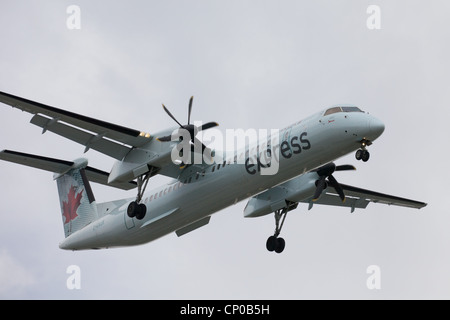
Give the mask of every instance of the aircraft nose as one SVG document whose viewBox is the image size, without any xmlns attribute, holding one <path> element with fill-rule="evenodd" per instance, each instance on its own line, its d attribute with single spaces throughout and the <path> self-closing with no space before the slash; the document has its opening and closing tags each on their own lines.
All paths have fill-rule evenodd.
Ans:
<svg viewBox="0 0 450 320">
<path fill-rule="evenodd" d="M 371 118 L 369 121 L 369 126 L 372 140 L 374 140 L 380 136 L 384 131 L 385 127 L 384 123 L 380 120 L 376 118 L 372 117 Z"/>
</svg>

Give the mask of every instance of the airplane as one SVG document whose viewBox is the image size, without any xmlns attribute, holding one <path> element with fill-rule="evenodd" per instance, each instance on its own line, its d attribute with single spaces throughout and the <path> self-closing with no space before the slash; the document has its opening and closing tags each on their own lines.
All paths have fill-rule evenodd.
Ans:
<svg viewBox="0 0 450 320">
<path fill-rule="evenodd" d="M 93 149 L 117 160 L 109 172 L 88 166 L 88 160 L 84 158 L 68 161 L 8 150 L 0 151 L 0 159 L 52 172 L 57 184 L 65 238 L 59 245 L 60 249 L 73 250 L 98 249 L 139 245 L 150 242 L 173 232 L 179 237 L 208 224 L 212 214 L 236 203 L 249 198 L 243 213 L 245 218 L 258 217 L 273 213 L 275 218 L 275 231 L 266 241 L 266 249 L 271 252 L 281 253 L 285 248 L 285 241 L 280 235 L 287 213 L 297 208 L 299 203 L 307 203 L 309 211 L 315 204 L 346 207 L 352 211 L 366 208 L 370 202 L 419 209 L 425 207 L 426 203 L 368 190 L 339 183 L 334 176 L 335 172 L 355 170 L 354 165 L 335 165 L 334 160 L 354 152 L 357 160 L 368 162 L 370 155 L 367 149 L 385 130 L 383 122 L 354 105 L 342 104 L 332 106 L 279 130 L 277 134 L 267 136 L 263 143 L 257 141 L 256 146 L 268 146 L 269 162 L 261 160 L 260 154 L 249 152 L 255 149 L 255 142 L 246 144 L 244 149 L 237 150 L 227 157 L 216 158 L 216 152 L 203 144 L 196 136 L 199 132 L 218 126 L 216 121 L 197 126 L 191 123 L 193 97 L 189 100 L 187 124 L 181 124 L 163 104 L 164 111 L 176 122 L 177 126 L 151 134 L 57 108 L 0 91 L 0 102 L 32 114 L 31 123 L 41 128 L 43 133 L 49 131 L 83 145 L 86 151 Z M 137 189 L 136 197 L 100 203 L 96 202 L 90 182 L 126 190 Z M 147 182 L 156 175 L 171 177 L 171 181 L 146 193 Z M 192 163 L 185 158 L 174 160 L 173 155 L 194 154 L 200 150 L 207 155 L 200 162 Z M 275 165 L 275 159 L 278 167 L 275 174 L 263 174 L 263 170 Z M 176 135 L 181 131 L 188 134 L 183 139 Z M 178 148 L 183 142 L 186 146 L 181 153 Z"/>
</svg>

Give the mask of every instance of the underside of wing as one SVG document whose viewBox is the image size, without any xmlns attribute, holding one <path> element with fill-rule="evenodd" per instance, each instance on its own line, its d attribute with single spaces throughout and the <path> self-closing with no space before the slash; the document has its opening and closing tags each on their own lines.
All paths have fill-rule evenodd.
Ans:
<svg viewBox="0 0 450 320">
<path fill-rule="evenodd" d="M 6 93 L 0 91 L 0 102 L 30 113 L 35 115 L 30 122 L 42 128 L 43 132 L 50 131 L 83 145 L 86 147 L 85 151 L 91 148 L 119 160 L 130 150 L 130 147 L 138 147 L 142 146 L 150 141 L 150 135 L 137 130 L 81 115 L 16 96 Z"/>
<path fill-rule="evenodd" d="M 341 184 L 342 188 L 343 188 L 346 195 L 347 196 L 354 198 L 364 199 L 370 202 L 407 207 L 413 208 L 420 209 L 426 206 L 427 204 L 423 202 L 408 199 L 386 194 L 381 193 L 360 188 L 347 185 Z"/>
<path fill-rule="evenodd" d="M 348 207 L 352 209 L 352 213 L 357 208 L 366 208 L 370 202 L 391 205 L 420 209 L 426 206 L 426 203 L 381 193 L 352 186 L 341 184 L 341 186 L 345 194 L 345 202 L 342 202 L 339 196 L 332 187 L 325 192 L 320 197 L 314 204 L 320 204 L 327 205 Z M 310 203 L 310 209 L 313 203 L 312 198 L 301 202 Z"/>
</svg>

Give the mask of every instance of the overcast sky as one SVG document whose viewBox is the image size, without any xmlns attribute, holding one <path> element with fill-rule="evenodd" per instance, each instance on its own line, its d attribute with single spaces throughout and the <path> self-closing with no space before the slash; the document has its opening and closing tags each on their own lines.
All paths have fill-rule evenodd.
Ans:
<svg viewBox="0 0 450 320">
<path fill-rule="evenodd" d="M 195 1 L 2 1 L 0 7 L 0 90 L 43 103 L 147 132 L 156 132 L 175 124 L 160 108 L 163 102 L 181 122 L 186 119 L 189 96 L 195 95 L 192 118 L 203 122 L 218 121 L 221 130 L 236 128 L 282 128 L 333 104 L 352 103 L 382 120 L 386 126 L 384 134 L 370 147 L 371 159 L 368 163 L 357 162 L 352 154 L 337 160 L 336 164 L 354 164 L 358 171 L 336 173 L 335 177 L 343 183 L 426 202 L 429 206 L 419 210 L 373 204 L 352 214 L 349 209 L 315 206 L 310 212 L 304 204 L 289 213 L 281 234 L 287 242 L 283 254 L 268 253 L 264 245 L 274 229 L 273 215 L 252 219 L 243 219 L 244 201 L 213 215 L 209 225 L 179 238 L 172 234 L 145 245 L 129 248 L 76 252 L 60 250 L 57 246 L 64 236 L 56 186 L 51 174 L 5 162 L 0 163 L 0 297 L 19 299 L 123 299 L 134 298 L 157 299 L 389 299 L 450 298 L 450 214 L 448 210 L 448 147 L 450 108 L 450 26 L 448 1 Z M 83 155 L 84 147 L 29 124 L 31 115 L 1 104 L 0 109 L 0 149 L 10 149 L 69 160 L 85 156 L 93 167 L 109 171 L 114 160 L 92 150 Z M 96 201 L 101 202 L 135 195 L 135 191 L 127 192 L 93 184 Z M 75 264 L 81 269 L 81 290 L 68 290 L 66 268 Z M 66 8 L 71 5 L 79 5 L 81 29 L 68 29 Z M 381 290 L 369 290 L 367 267 L 377 265 L 381 272 Z M 368 29 L 368 5 L 379 5 L 381 29 Z M 168 180 L 157 176 L 150 181 L 154 187 Z"/>
</svg>

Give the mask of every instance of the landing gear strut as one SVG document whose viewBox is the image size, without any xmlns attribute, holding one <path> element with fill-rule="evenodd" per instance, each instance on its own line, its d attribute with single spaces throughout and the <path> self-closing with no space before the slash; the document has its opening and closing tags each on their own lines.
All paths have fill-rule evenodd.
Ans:
<svg viewBox="0 0 450 320">
<path fill-rule="evenodd" d="M 266 242 L 266 246 L 267 250 L 271 252 L 275 251 L 277 253 L 282 253 L 285 247 L 285 240 L 279 236 L 283 225 L 287 215 L 287 212 L 292 210 L 296 208 L 298 203 L 287 201 L 287 206 L 274 212 L 275 218 L 275 222 L 276 226 L 275 228 L 274 235 L 269 237 Z M 280 223 L 281 220 L 281 225 Z"/>
<path fill-rule="evenodd" d="M 363 160 L 361 161 L 366 162 L 368 161 L 370 157 L 370 153 L 367 151 L 366 146 L 368 146 L 372 144 L 372 142 L 368 140 L 364 139 L 361 142 L 361 149 L 357 150 L 355 156 L 356 159 L 359 160 Z"/>
<path fill-rule="evenodd" d="M 136 219 L 141 220 L 145 217 L 147 210 L 146 205 L 142 203 L 140 203 L 141 201 L 149 180 L 152 175 L 152 170 L 150 170 L 147 174 L 138 177 L 137 180 L 138 190 L 138 194 L 136 198 L 136 201 L 131 202 L 128 207 L 127 210 L 127 215 L 131 218 L 136 217 Z"/>
</svg>

